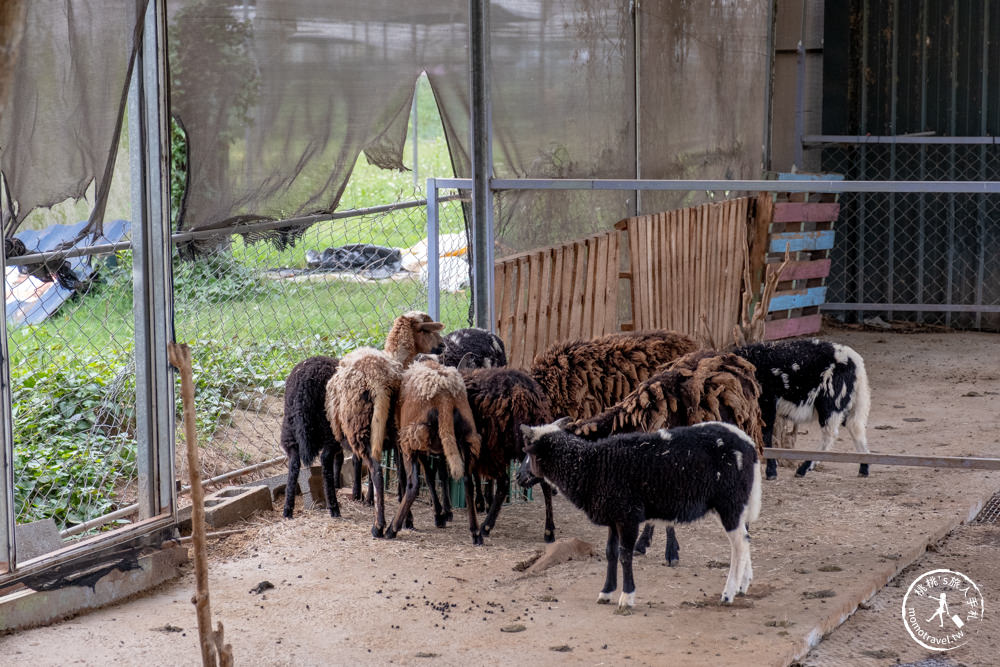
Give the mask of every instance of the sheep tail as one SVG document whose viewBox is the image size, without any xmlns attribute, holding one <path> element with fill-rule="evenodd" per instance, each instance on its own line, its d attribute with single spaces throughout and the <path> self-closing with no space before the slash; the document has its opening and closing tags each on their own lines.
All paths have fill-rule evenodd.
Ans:
<svg viewBox="0 0 1000 667">
<path fill-rule="evenodd" d="M 438 403 L 438 433 L 449 470 L 450 476 L 454 479 L 461 479 L 464 475 L 465 464 L 455 436 L 454 411 L 455 407 L 450 397 L 443 397 Z"/>
<path fill-rule="evenodd" d="M 377 387 L 374 393 L 370 441 L 371 456 L 377 461 L 381 461 L 383 447 L 387 431 L 391 405 L 391 394 L 386 387 Z"/>
<path fill-rule="evenodd" d="M 756 463 L 752 466 L 753 472 L 753 478 L 748 506 L 749 511 L 747 518 L 748 523 L 755 522 L 758 518 L 760 513 L 761 505 L 762 488 L 761 481 L 761 465 Z"/>
</svg>

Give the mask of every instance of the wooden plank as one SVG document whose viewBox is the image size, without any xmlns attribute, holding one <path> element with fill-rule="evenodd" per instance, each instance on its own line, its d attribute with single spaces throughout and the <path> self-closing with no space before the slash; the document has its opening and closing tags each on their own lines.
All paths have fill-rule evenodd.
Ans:
<svg viewBox="0 0 1000 667">
<path fill-rule="evenodd" d="M 773 222 L 777 223 L 792 222 L 820 222 L 835 221 L 839 218 L 840 204 L 836 202 L 828 203 L 813 203 L 779 202 L 774 205 Z"/>
<path fill-rule="evenodd" d="M 527 289 L 529 284 L 528 267 L 528 258 L 522 257 L 516 262 L 517 280 L 514 293 L 515 303 L 515 313 L 511 344 L 514 358 L 509 359 L 509 364 L 518 368 L 526 368 L 530 361 L 525 361 L 525 343 L 524 336 L 526 320 L 527 298 Z"/>
<path fill-rule="evenodd" d="M 538 348 L 539 305 L 541 290 L 541 253 L 534 253 L 528 259 L 529 268 L 528 281 L 528 303 L 526 313 L 525 338 L 524 343 L 526 364 L 533 359 Z"/>
<path fill-rule="evenodd" d="M 664 319 L 663 327 L 672 330 L 679 330 L 678 325 L 681 319 L 683 303 L 679 297 L 680 290 L 684 288 L 684 279 L 681 264 L 681 229 L 683 222 L 683 211 L 672 211 L 670 218 L 670 253 L 667 260 L 671 268 L 671 283 L 669 317 Z"/>
<path fill-rule="evenodd" d="M 821 259 L 823 260 L 789 262 L 782 272 L 780 277 L 781 281 L 792 280 L 802 280 L 827 277 L 829 275 L 831 259 Z M 769 276 L 776 271 L 780 267 L 780 263 L 771 263 L 767 265 L 767 272 Z"/>
<path fill-rule="evenodd" d="M 584 243 L 575 243 L 575 252 L 574 275 L 570 335 L 570 339 L 575 340 L 581 338 L 583 330 L 583 318 L 585 290 L 584 285 L 586 277 L 586 247 Z"/>
<path fill-rule="evenodd" d="M 549 323 L 548 346 L 563 339 L 560 332 L 564 315 L 564 307 L 562 290 L 564 283 L 564 268 L 563 263 L 564 247 L 557 247 L 552 252 L 553 273 L 552 286 L 553 293 L 551 301 L 552 309 Z"/>
<path fill-rule="evenodd" d="M 537 340 L 535 346 L 536 351 L 544 350 L 550 344 L 549 337 L 551 326 L 551 321 L 554 315 L 552 304 L 552 285 L 553 271 L 552 248 L 539 253 L 541 264 L 540 295 L 538 305 L 538 317 Z"/>
<path fill-rule="evenodd" d="M 817 451 L 795 449 L 765 448 L 764 453 L 765 458 L 820 461 L 844 463 L 860 463 L 956 469 L 1000 470 L 1000 458 L 928 456 L 872 453 Z"/>
<path fill-rule="evenodd" d="M 619 283 L 619 272 L 620 258 L 619 235 L 618 231 L 611 231 L 609 235 L 609 243 L 608 262 L 606 268 L 607 282 L 605 298 L 605 320 L 604 333 L 611 333 L 619 330 L 618 321 L 618 302 L 617 298 Z"/>
<path fill-rule="evenodd" d="M 826 286 L 805 289 L 775 292 L 770 304 L 769 312 L 820 305 L 824 303 L 827 289 Z"/>
<path fill-rule="evenodd" d="M 584 285 L 584 294 L 582 324 L 582 335 L 587 338 L 594 337 L 593 327 L 594 319 L 594 300 L 596 285 L 596 268 L 597 244 L 596 239 L 588 239 L 585 244 L 586 250 L 586 265 Z"/>
<path fill-rule="evenodd" d="M 764 336 L 765 340 L 775 340 L 814 333 L 820 331 L 821 325 L 821 316 L 818 312 L 817 314 L 800 317 L 766 321 L 765 324 L 765 332 Z"/>
<path fill-rule="evenodd" d="M 641 251 L 638 238 L 638 225 L 635 218 L 629 220 L 627 228 L 629 253 L 629 262 L 631 277 L 630 283 L 632 323 L 635 331 L 643 330 L 644 323 L 641 310 L 641 292 L 640 259 Z"/>
<path fill-rule="evenodd" d="M 771 235 L 769 247 L 769 252 L 776 253 L 784 253 L 787 243 L 791 252 L 822 250 L 832 249 L 834 244 L 834 230 L 825 231 L 780 233 Z"/>
<path fill-rule="evenodd" d="M 500 337 L 503 338 L 502 330 L 503 314 L 503 310 L 502 306 L 505 287 L 504 279 L 505 273 L 505 265 L 501 262 L 496 262 L 494 266 L 494 297 L 495 311 L 493 321 L 495 330 Z"/>
<path fill-rule="evenodd" d="M 605 309 L 606 305 L 605 301 L 608 277 L 607 272 L 608 249 L 609 237 L 605 235 L 598 238 L 594 245 L 596 252 L 596 261 L 592 262 L 592 272 L 594 281 L 593 322 L 591 326 L 592 337 L 604 334 Z"/>
</svg>

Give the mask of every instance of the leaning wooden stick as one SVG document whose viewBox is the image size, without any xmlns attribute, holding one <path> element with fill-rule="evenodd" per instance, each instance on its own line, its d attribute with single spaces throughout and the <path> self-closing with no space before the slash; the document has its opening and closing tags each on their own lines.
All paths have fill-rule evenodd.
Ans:
<svg viewBox="0 0 1000 667">
<path fill-rule="evenodd" d="M 196 609 L 203 666 L 214 667 L 218 664 L 225 667 L 233 664 L 231 645 L 223 644 L 223 628 L 220 621 L 217 633 L 212 631 L 208 583 L 206 544 L 206 530 L 204 506 L 204 493 L 201 481 L 195 424 L 193 375 L 190 350 L 186 344 L 168 343 L 168 360 L 180 373 L 184 431 L 186 444 L 192 503 L 192 534 L 194 553 L 196 592 L 192 599 Z"/>
</svg>

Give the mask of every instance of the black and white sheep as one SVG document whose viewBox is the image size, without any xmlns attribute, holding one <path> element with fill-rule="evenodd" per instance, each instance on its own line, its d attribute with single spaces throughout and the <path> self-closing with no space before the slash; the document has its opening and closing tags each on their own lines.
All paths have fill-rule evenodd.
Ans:
<svg viewBox="0 0 1000 667">
<path fill-rule="evenodd" d="M 794 340 L 752 344 L 735 349 L 734 353 L 756 366 L 756 378 L 761 387 L 760 407 L 763 420 L 763 440 L 766 447 L 772 446 L 776 417 L 780 416 L 796 424 L 807 423 L 816 415 L 821 429 L 821 451 L 828 451 L 836 439 L 841 425 L 846 425 L 858 452 L 868 453 L 866 429 L 870 407 L 870 389 L 863 359 L 856 351 L 846 345 L 813 339 Z M 767 459 L 766 479 L 777 478 L 776 460 Z M 797 469 L 796 476 L 803 476 L 812 466 L 812 461 L 805 461 Z M 858 475 L 868 477 L 868 464 L 860 464 Z"/>
<path fill-rule="evenodd" d="M 719 516 L 731 545 L 730 569 L 721 602 L 730 603 L 737 593 L 746 593 L 752 577 L 747 525 L 758 518 L 761 501 L 761 476 L 755 443 L 735 426 L 715 421 L 651 433 L 620 434 L 592 443 L 564 430 L 556 423 L 540 427 L 523 426 L 526 456 L 518 477 L 542 477 L 554 485 L 595 524 L 608 526 L 606 579 L 597 603 L 609 603 L 617 585 L 617 560 L 622 562 L 623 588 L 618 604 L 620 610 L 634 606 L 636 596 L 631 561 L 640 523 L 653 519 L 684 523 L 694 521 L 713 511 Z"/>
<path fill-rule="evenodd" d="M 342 447 L 334 436 L 325 409 L 326 386 L 338 367 L 338 359 L 326 356 L 314 356 L 306 359 L 296 365 L 286 379 L 285 387 L 283 420 L 281 428 L 280 443 L 288 458 L 288 469 L 283 516 L 288 519 L 293 517 L 295 495 L 298 488 L 298 477 L 301 465 L 309 466 L 318 454 L 321 458 L 321 462 L 328 509 L 333 517 L 341 516 L 335 490 L 339 485 L 340 471 L 344 458 Z"/>
<path fill-rule="evenodd" d="M 489 509 L 479 529 L 482 536 L 488 536 L 495 524 L 502 505 L 508 494 L 510 483 L 510 463 L 523 458 L 523 435 L 519 429 L 521 425 L 535 426 L 550 423 L 552 419 L 548 401 L 539 385 L 525 372 L 508 368 L 484 368 L 462 372 L 470 405 L 481 440 L 479 456 L 473 461 L 472 470 L 475 475 L 496 483 L 496 491 L 489 499 Z M 554 526 L 552 510 L 552 488 L 542 480 L 541 487 L 545 503 L 545 520 L 544 541 L 554 542 Z M 480 510 L 477 487 L 477 510 Z"/>
<path fill-rule="evenodd" d="M 452 331 L 443 337 L 443 350 L 439 355 L 439 361 L 444 365 L 459 368 L 489 368 L 506 367 L 507 359 L 504 343 L 498 335 L 481 328 L 471 327 Z"/>
</svg>

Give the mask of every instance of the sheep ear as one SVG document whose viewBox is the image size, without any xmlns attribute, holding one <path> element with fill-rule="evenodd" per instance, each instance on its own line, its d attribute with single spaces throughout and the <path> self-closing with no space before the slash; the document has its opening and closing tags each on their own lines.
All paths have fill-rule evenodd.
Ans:
<svg viewBox="0 0 1000 667">
<path fill-rule="evenodd" d="M 444 324 L 440 322 L 435 322 L 425 322 L 418 324 L 418 330 L 426 332 L 436 332 L 440 331 L 444 328 Z"/>
<path fill-rule="evenodd" d="M 532 427 L 522 424 L 518 426 L 524 439 L 524 448 L 526 452 L 529 452 L 533 447 Z"/>
<path fill-rule="evenodd" d="M 564 416 L 555 421 L 554 425 L 561 429 L 566 430 L 565 428 L 568 424 L 572 422 L 572 420 L 569 416 Z"/>
</svg>

